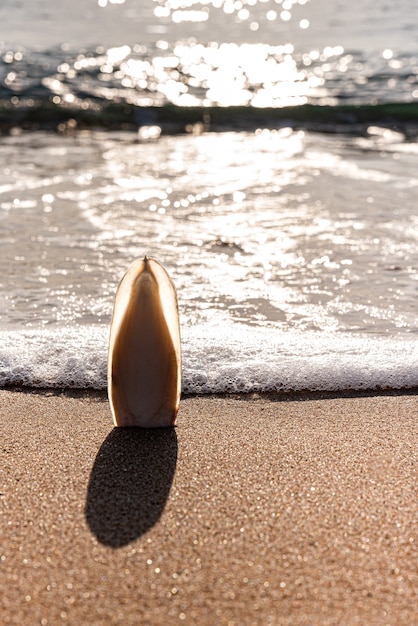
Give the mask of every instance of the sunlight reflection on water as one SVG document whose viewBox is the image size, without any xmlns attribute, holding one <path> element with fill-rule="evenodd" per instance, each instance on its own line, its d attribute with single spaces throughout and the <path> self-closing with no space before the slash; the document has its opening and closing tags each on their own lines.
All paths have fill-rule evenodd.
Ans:
<svg viewBox="0 0 418 626">
<path fill-rule="evenodd" d="M 144 144 L 128 133 L 88 133 L 66 138 L 41 133 L 8 139 L 1 147 L 0 158 L 6 165 L 0 188 L 0 209 L 5 234 L 2 251 L 9 271 L 2 276 L 2 293 L 7 295 L 1 318 L 2 324 L 107 323 L 117 282 L 131 260 L 146 253 L 163 260 L 178 287 L 183 322 L 188 325 L 236 320 L 259 326 L 280 325 L 281 330 L 344 330 L 372 332 L 413 332 L 416 324 L 416 265 L 417 251 L 415 206 L 418 201 L 414 151 L 408 152 L 406 143 L 398 144 L 396 134 L 383 154 L 379 149 L 379 136 L 371 133 L 366 146 L 357 144 L 355 138 L 327 137 L 284 129 L 280 130 L 161 138 Z"/>
<path fill-rule="evenodd" d="M 206 45 L 190 41 L 181 41 L 172 46 L 167 40 L 157 40 L 154 50 L 141 45 L 125 45 L 110 48 L 98 47 L 94 50 L 74 55 L 65 50 L 57 51 L 55 60 L 41 54 L 27 57 L 23 51 L 18 55 L 3 54 L 5 92 L 12 106 L 33 106 L 38 98 L 48 97 L 57 106 L 72 106 L 84 110 L 97 110 L 110 103 L 126 103 L 140 107 L 159 106 L 169 103 L 180 106 L 250 106 L 258 108 L 294 106 L 308 103 L 317 105 L 352 104 L 372 104 L 378 102 L 392 102 L 395 90 L 397 102 L 412 102 L 418 95 L 418 62 L 416 57 L 384 53 L 369 62 L 359 54 L 345 51 L 342 46 L 327 46 L 321 50 L 314 49 L 299 53 L 290 43 L 273 46 L 260 43 L 210 43 Z"/>
</svg>

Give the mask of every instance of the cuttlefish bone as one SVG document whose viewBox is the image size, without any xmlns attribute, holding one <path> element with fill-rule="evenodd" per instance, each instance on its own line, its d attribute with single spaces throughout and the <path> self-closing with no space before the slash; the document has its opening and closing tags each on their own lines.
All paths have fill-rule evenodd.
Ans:
<svg viewBox="0 0 418 626">
<path fill-rule="evenodd" d="M 133 262 L 122 279 L 116 293 L 110 332 L 108 363 L 108 394 L 115 426 L 163 427 L 174 425 L 179 406 L 181 389 L 181 352 L 180 329 L 176 290 L 165 268 L 155 259 L 146 257 Z"/>
</svg>

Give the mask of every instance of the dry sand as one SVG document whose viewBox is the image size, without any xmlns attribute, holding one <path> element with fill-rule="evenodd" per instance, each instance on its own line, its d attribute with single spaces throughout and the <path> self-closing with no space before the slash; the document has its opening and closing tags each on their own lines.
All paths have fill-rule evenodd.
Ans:
<svg viewBox="0 0 418 626">
<path fill-rule="evenodd" d="M 295 399 L 283 401 L 271 398 L 187 398 L 182 401 L 177 428 L 164 430 L 113 429 L 105 396 L 12 391 L 0 391 L 1 466 L 0 471 L 0 625 L 155 625 L 178 624 L 209 625 L 409 625 L 418 624 L 418 404 L 416 395 Z"/>
</svg>

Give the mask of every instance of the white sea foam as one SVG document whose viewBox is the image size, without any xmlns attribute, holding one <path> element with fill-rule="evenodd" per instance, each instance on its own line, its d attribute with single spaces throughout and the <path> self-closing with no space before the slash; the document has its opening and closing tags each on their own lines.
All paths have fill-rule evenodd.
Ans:
<svg viewBox="0 0 418 626">
<path fill-rule="evenodd" d="M 273 329 L 255 328 L 236 324 L 222 328 L 204 325 L 183 329 L 183 393 L 220 393 L 325 391 L 418 388 L 418 336 L 405 339 L 368 337 L 336 333 L 277 332 Z M 0 333 L 0 386 L 15 385 L 46 387 L 105 389 L 108 328 L 104 326 L 81 326 L 49 330 L 21 331 L 14 332 L 4 331 Z"/>
</svg>

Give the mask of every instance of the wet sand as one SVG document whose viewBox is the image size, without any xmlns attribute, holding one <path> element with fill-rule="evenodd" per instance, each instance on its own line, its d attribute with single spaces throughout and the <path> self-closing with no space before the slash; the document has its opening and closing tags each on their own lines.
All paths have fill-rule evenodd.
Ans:
<svg viewBox="0 0 418 626">
<path fill-rule="evenodd" d="M 113 429 L 105 395 L 0 391 L 1 468 L 0 473 L 0 623 L 20 625 L 150 625 L 183 624 L 240 626 L 245 625 L 418 624 L 418 395 L 377 395 L 368 397 L 296 398 L 283 401 L 268 397 L 193 397 L 182 400 L 177 428 L 164 430 Z"/>
</svg>

